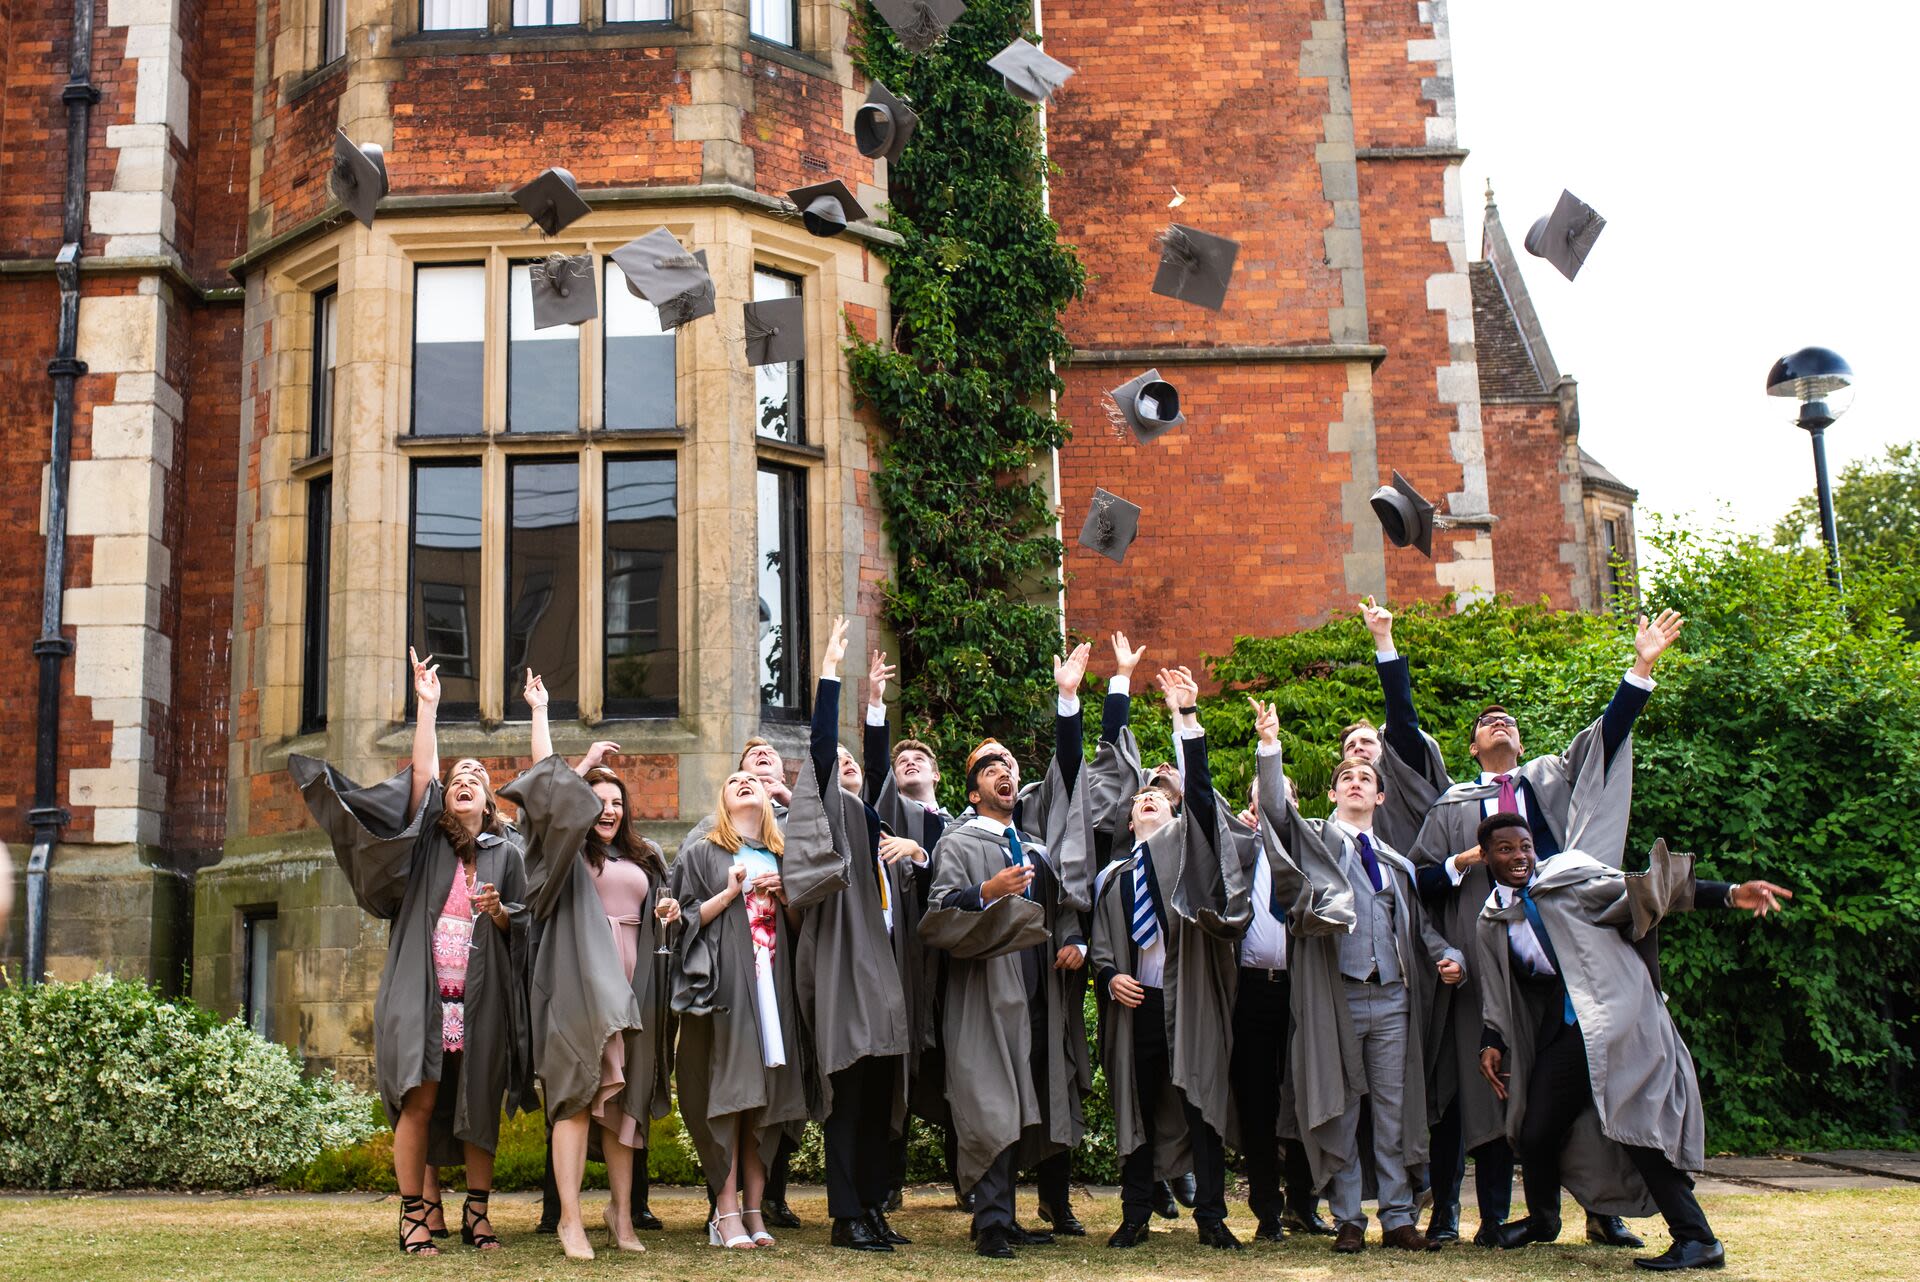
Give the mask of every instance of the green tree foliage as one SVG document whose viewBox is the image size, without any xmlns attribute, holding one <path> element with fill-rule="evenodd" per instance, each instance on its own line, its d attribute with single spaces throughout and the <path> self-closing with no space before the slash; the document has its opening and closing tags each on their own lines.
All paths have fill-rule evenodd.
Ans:
<svg viewBox="0 0 1920 1282">
<path fill-rule="evenodd" d="M 1920 638 L 1920 441 L 1891 446 L 1881 458 L 1853 462 L 1842 471 L 1832 494 L 1843 568 L 1849 576 L 1872 564 L 1903 571 L 1893 600 L 1911 635 Z M 1817 497 L 1810 493 L 1795 503 L 1775 529 L 1775 541 L 1782 546 L 1818 546 L 1822 540 Z"/>
<path fill-rule="evenodd" d="M 1055 369 L 1071 355 L 1059 313 L 1082 290 L 1083 270 L 1044 208 L 1045 172 L 1035 109 L 1010 95 L 985 61 L 1026 29 L 1033 11 L 1026 0 L 975 0 L 941 45 L 922 55 L 905 54 L 866 0 L 860 0 L 854 57 L 860 69 L 910 101 L 923 119 L 904 155 L 888 169 L 892 203 L 884 225 L 901 239 L 877 252 L 887 262 L 895 331 L 877 344 L 850 336 L 851 384 L 890 432 L 873 481 L 897 565 L 884 590 L 884 618 L 899 639 L 904 729 L 930 741 L 946 760 L 962 756 L 983 733 L 998 735 L 1024 757 L 1036 757 L 1048 723 L 1049 659 L 1059 647 L 1058 617 L 1051 603 L 1062 549 L 1054 536 L 1046 480 L 1035 472 L 1035 459 L 1065 442 L 1068 430 L 1051 408 L 1063 385 Z"/>
<path fill-rule="evenodd" d="M 1657 669 L 1658 688 L 1636 728 L 1634 818 L 1626 862 L 1640 861 L 1657 836 L 1699 856 L 1701 875 L 1734 881 L 1764 875 L 1797 893 L 1786 914 L 1761 923 L 1733 913 L 1690 914 L 1663 927 L 1664 983 L 1699 1068 L 1715 1146 L 1861 1142 L 1912 1134 L 1920 979 L 1920 658 L 1898 615 L 1903 574 L 1864 562 L 1841 598 L 1828 588 L 1818 552 L 1768 547 L 1756 539 L 1655 534 L 1660 559 L 1650 576 L 1648 605 L 1677 608 L 1688 620 L 1680 642 Z M 1488 602 L 1453 615 L 1446 606 L 1409 608 L 1396 622 L 1396 644 L 1412 665 L 1417 710 L 1459 778 L 1471 775 L 1466 732 L 1484 704 L 1499 701 L 1515 713 L 1530 751 L 1556 751 L 1600 712 L 1632 659 L 1629 621 Z M 1222 790 L 1244 798 L 1252 767 L 1250 691 L 1278 700 L 1290 766 L 1307 810 L 1322 815 L 1339 732 L 1352 720 L 1382 716 L 1370 637 L 1356 617 L 1287 637 L 1239 639 L 1230 654 L 1209 660 L 1224 692 L 1201 700 Z M 1149 753 L 1168 749 L 1164 708 L 1139 698 L 1133 724 Z M 1183 661 L 1156 648 L 1149 661 Z"/>
</svg>

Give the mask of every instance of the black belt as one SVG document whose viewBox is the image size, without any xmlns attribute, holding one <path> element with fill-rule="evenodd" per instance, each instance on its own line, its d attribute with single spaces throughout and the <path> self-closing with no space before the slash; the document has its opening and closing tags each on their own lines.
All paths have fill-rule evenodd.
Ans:
<svg viewBox="0 0 1920 1282">
<path fill-rule="evenodd" d="M 1249 976 L 1263 978 L 1270 983 L 1277 983 L 1285 981 L 1289 974 L 1285 967 L 1274 968 L 1266 967 L 1252 967 L 1243 965 L 1239 968 L 1243 976 Z"/>
</svg>

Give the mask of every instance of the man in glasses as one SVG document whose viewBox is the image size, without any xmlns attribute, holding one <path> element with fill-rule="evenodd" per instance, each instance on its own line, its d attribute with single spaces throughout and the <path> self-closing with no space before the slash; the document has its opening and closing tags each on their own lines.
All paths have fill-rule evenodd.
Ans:
<svg viewBox="0 0 1920 1282">
<path fill-rule="evenodd" d="M 1469 750 L 1480 768 L 1479 778 L 1454 784 L 1431 807 L 1408 853 L 1421 872 L 1421 888 L 1441 932 L 1454 947 L 1471 950 L 1476 921 L 1493 887 L 1475 834 L 1482 820 L 1496 813 L 1521 815 L 1540 859 L 1577 847 L 1603 861 L 1622 861 L 1630 811 L 1632 780 L 1631 731 L 1653 688 L 1652 668 L 1680 634 L 1683 619 L 1670 609 L 1654 618 L 1639 618 L 1634 641 L 1635 659 L 1603 713 L 1558 754 L 1526 759 L 1517 720 L 1502 706 L 1488 706 L 1476 721 Z M 1477 1067 L 1482 1015 L 1479 979 L 1473 977 L 1440 999 L 1451 1007 L 1439 1022 L 1434 1077 L 1435 1122 L 1431 1148 L 1434 1203 L 1428 1234 L 1447 1240 L 1456 1237 L 1465 1153 L 1474 1153 L 1481 1228 L 1474 1241 L 1485 1246 L 1495 1245 L 1493 1232 L 1510 1210 L 1513 1159 L 1503 1138 L 1503 1111 Z M 1589 1213 L 1586 1224 L 1589 1241 L 1632 1248 L 1643 1245 L 1617 1216 Z"/>
</svg>

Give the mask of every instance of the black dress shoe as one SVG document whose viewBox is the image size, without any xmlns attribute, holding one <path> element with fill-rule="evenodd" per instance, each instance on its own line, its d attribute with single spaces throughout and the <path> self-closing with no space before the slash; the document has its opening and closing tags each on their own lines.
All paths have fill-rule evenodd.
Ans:
<svg viewBox="0 0 1920 1282">
<path fill-rule="evenodd" d="M 954 1192 L 954 1205 L 955 1209 L 971 1214 L 975 1208 L 975 1199 L 971 1192 L 963 1191 L 955 1187 Z"/>
<path fill-rule="evenodd" d="M 891 1252 L 894 1247 L 876 1232 L 868 1217 L 842 1217 L 833 1219 L 830 1242 L 833 1247 L 866 1252 Z"/>
<path fill-rule="evenodd" d="M 1551 1243 L 1557 1240 L 1561 1227 L 1559 1221 L 1537 1221 L 1532 1216 L 1497 1227 L 1495 1244 L 1501 1249 L 1515 1249 L 1537 1243 Z"/>
<path fill-rule="evenodd" d="M 1165 1219 L 1178 1219 L 1179 1210 L 1170 1184 L 1164 1180 L 1156 1184 L 1153 1193 L 1152 1208 L 1154 1213 Z"/>
<path fill-rule="evenodd" d="M 1500 1225 L 1496 1223 L 1482 1222 L 1472 1239 L 1474 1245 L 1486 1248 L 1497 1248 L 1500 1244 Z"/>
<path fill-rule="evenodd" d="M 1149 1234 L 1149 1225 L 1147 1221 L 1124 1221 L 1112 1234 L 1106 1243 L 1109 1248 L 1132 1248 L 1148 1240 Z"/>
<path fill-rule="evenodd" d="M 1055 1239 L 1053 1233 L 1043 1230 L 1029 1230 L 1016 1221 L 1007 1231 L 1009 1242 L 1015 1246 L 1033 1246 L 1052 1245 Z"/>
<path fill-rule="evenodd" d="M 977 1255 L 988 1258 L 1001 1259 L 1010 1259 L 1015 1258 L 1006 1229 L 995 1224 L 983 1230 L 977 1236 L 974 1249 Z"/>
<path fill-rule="evenodd" d="M 1365 1249 L 1364 1227 L 1360 1225 L 1352 1224 L 1342 1224 L 1337 1231 L 1332 1249 L 1335 1253 L 1348 1254 L 1358 1254 Z"/>
<path fill-rule="evenodd" d="M 1061 1236 L 1082 1237 L 1086 1236 L 1086 1228 L 1074 1215 L 1069 1207 L 1058 1212 L 1043 1200 L 1038 1207 L 1039 1218 L 1052 1226 L 1052 1233 Z"/>
<path fill-rule="evenodd" d="M 900 1211 L 904 1204 L 904 1196 L 902 1188 L 895 1188 L 890 1191 L 882 1209 L 884 1213 L 890 1214 Z"/>
<path fill-rule="evenodd" d="M 1614 1215 L 1600 1215 L 1589 1213 L 1586 1218 L 1586 1234 L 1588 1241 L 1597 1244 L 1634 1249 L 1640 1249 L 1646 1245 L 1644 1240 L 1630 1231 L 1621 1217 Z"/>
<path fill-rule="evenodd" d="M 1201 1244 L 1219 1250 L 1240 1250 L 1244 1247 L 1223 1221 L 1196 1221 L 1197 1236 Z"/>
<path fill-rule="evenodd" d="M 1254 1237 L 1256 1241 L 1273 1242 L 1280 1242 L 1285 1240 L 1286 1232 L 1280 1219 L 1272 1217 L 1267 1217 L 1259 1219 Z"/>
<path fill-rule="evenodd" d="M 1458 1224 L 1458 1207 L 1445 1208 L 1436 1204 L 1424 1235 L 1430 1242 L 1449 1243 L 1457 1241 L 1459 1237 Z"/>
<path fill-rule="evenodd" d="M 1725 1266 L 1724 1246 L 1717 1240 L 1706 1242 L 1676 1240 L 1661 1256 L 1636 1258 L 1634 1262 L 1637 1267 L 1658 1271 L 1672 1271 L 1686 1269 L 1716 1269 Z"/>
<path fill-rule="evenodd" d="M 557 1233 L 557 1218 L 549 1220 L 543 1217 L 537 1224 L 534 1231 L 538 1234 L 545 1234 L 552 1235 Z"/>
<path fill-rule="evenodd" d="M 911 1245 L 911 1240 L 893 1229 L 887 1220 L 883 1210 L 876 1209 L 868 1213 L 867 1220 L 869 1225 L 883 1241 L 893 1245 Z"/>
<path fill-rule="evenodd" d="M 1335 1236 L 1337 1231 L 1334 1226 L 1327 1221 L 1313 1208 L 1304 1208 L 1290 1207 L 1281 1217 L 1283 1227 L 1290 1232 L 1303 1233 L 1318 1236 Z"/>
<path fill-rule="evenodd" d="M 784 1199 L 763 1198 L 762 1213 L 765 1223 L 774 1227 L 791 1228 L 802 1228 L 801 1220 L 790 1208 Z"/>
<path fill-rule="evenodd" d="M 1170 1184 L 1171 1190 L 1176 1201 L 1183 1207 L 1190 1209 L 1194 1207 L 1197 1201 L 1197 1183 L 1194 1174 L 1190 1172 L 1174 1177 Z"/>
<path fill-rule="evenodd" d="M 631 1219 L 632 1225 L 636 1230 L 651 1231 L 663 1231 L 664 1226 L 657 1216 L 652 1213 L 648 1207 L 643 1205 L 632 1212 Z"/>
</svg>

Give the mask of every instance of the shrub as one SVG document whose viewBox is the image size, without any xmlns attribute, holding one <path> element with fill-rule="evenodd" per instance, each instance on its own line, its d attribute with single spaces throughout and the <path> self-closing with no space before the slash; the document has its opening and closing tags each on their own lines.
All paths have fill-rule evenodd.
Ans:
<svg viewBox="0 0 1920 1282">
<path fill-rule="evenodd" d="M 268 1182 L 328 1149 L 350 1145 L 373 1131 L 367 1095 L 330 1075 L 304 1077 L 293 1053 L 254 1034 L 242 1021 L 221 1019 L 187 1001 L 167 1001 L 145 984 L 100 976 L 87 981 L 0 988 L 0 1185 L 41 1188 L 158 1186 L 188 1188 L 239 1188 Z"/>
</svg>

